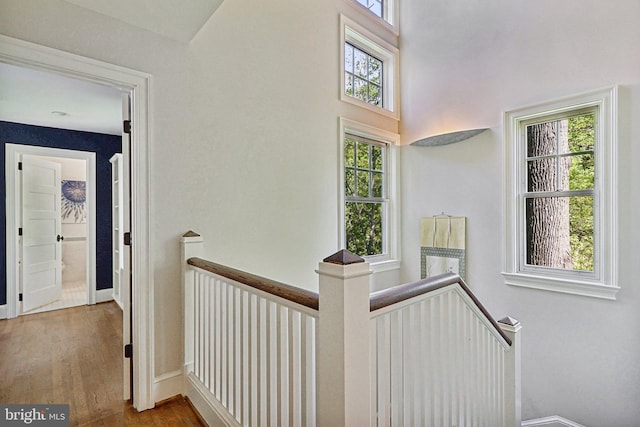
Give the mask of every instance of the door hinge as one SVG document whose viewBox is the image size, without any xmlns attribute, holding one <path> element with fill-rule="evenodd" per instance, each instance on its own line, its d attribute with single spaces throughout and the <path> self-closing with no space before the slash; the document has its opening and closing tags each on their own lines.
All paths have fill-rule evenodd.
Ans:
<svg viewBox="0 0 640 427">
<path fill-rule="evenodd" d="M 23 164 L 22 162 L 18 162 L 18 169 L 20 172 L 23 168 Z"/>
<path fill-rule="evenodd" d="M 23 234 L 23 230 L 24 229 L 20 228 L 18 230 L 18 236 L 22 236 Z"/>
<path fill-rule="evenodd" d="M 125 232 L 123 237 L 124 245 L 129 246 L 131 246 L 132 241 L 131 240 L 131 233 L 129 232 Z"/>
<path fill-rule="evenodd" d="M 131 133 L 131 121 L 129 120 L 124 120 L 123 123 L 123 132 L 129 134 Z"/>
<path fill-rule="evenodd" d="M 133 350 L 132 344 L 130 343 L 131 344 L 126 344 L 124 347 L 124 357 L 127 358 L 132 358 Z"/>
<path fill-rule="evenodd" d="M 23 301 L 23 294 L 21 293 L 19 293 L 19 299 L 18 297 L 19 302 Z"/>
</svg>

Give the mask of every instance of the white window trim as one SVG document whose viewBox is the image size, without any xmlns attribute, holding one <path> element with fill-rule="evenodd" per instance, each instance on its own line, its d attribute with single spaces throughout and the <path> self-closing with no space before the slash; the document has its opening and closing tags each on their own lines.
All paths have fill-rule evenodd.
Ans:
<svg viewBox="0 0 640 427">
<path fill-rule="evenodd" d="M 364 257 L 369 263 L 374 272 L 394 270 L 400 268 L 400 218 L 399 214 L 400 196 L 398 162 L 400 138 L 398 134 L 386 131 L 364 124 L 341 117 L 339 125 L 339 192 L 339 237 L 340 246 L 345 247 L 346 241 L 345 224 L 344 159 L 344 142 L 346 133 L 381 142 L 388 144 L 387 162 L 385 171 L 387 182 L 387 207 L 385 212 L 387 220 L 383 228 L 385 246 L 383 255 L 370 256 Z"/>
<path fill-rule="evenodd" d="M 366 8 L 365 6 L 361 4 L 356 0 L 346 0 L 347 3 L 360 15 L 369 22 L 366 27 L 376 27 L 388 32 L 396 37 L 399 36 L 398 26 L 399 18 L 398 20 L 399 12 L 399 0 L 384 0 L 385 17 L 380 17 Z"/>
<path fill-rule="evenodd" d="M 617 142 L 618 90 L 615 86 L 596 91 L 506 112 L 504 116 L 504 155 L 505 171 L 503 187 L 504 191 L 505 228 L 503 238 L 505 251 L 503 276 L 507 285 L 517 286 L 615 300 L 619 288 L 617 284 L 617 255 L 618 237 L 616 220 L 617 216 Z M 546 269 L 522 269 L 520 259 L 523 249 L 522 238 L 524 231 L 521 219 L 524 209 L 520 194 L 523 177 L 523 147 L 521 126 L 524 122 L 556 114 L 561 114 L 588 107 L 598 107 L 599 111 L 598 137 L 594 148 L 596 155 L 596 173 L 594 213 L 599 226 L 595 231 L 594 248 L 596 268 L 594 274 L 560 270 L 556 273 Z"/>
<path fill-rule="evenodd" d="M 394 119 L 399 120 L 399 50 L 344 15 L 340 15 L 340 100 L 347 102 Z M 346 41 L 383 62 L 383 107 L 379 107 L 345 94 L 345 76 L 344 61 L 345 52 L 344 45 Z"/>
</svg>

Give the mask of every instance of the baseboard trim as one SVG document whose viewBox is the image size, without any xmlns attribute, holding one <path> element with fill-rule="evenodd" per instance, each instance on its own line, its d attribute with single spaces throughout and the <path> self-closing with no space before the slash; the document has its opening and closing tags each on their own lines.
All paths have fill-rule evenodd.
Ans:
<svg viewBox="0 0 640 427">
<path fill-rule="evenodd" d="M 181 370 L 166 373 L 159 376 L 154 379 L 153 398 L 155 403 L 174 397 L 177 395 L 182 395 L 183 389 L 183 378 Z"/>
<path fill-rule="evenodd" d="M 96 290 L 96 303 L 100 303 L 109 301 L 113 300 L 113 290 L 112 288 L 108 288 L 106 289 L 102 289 Z"/>
<path fill-rule="evenodd" d="M 549 427 L 585 427 L 585 426 L 556 415 L 548 417 L 523 421 L 521 425 L 524 427 L 546 426 Z"/>
<path fill-rule="evenodd" d="M 5 303 L 4 305 L 0 305 L 0 319 L 6 319 L 7 317 L 7 306 Z"/>
<path fill-rule="evenodd" d="M 210 391 L 191 373 L 186 378 L 186 395 L 198 412 L 208 425 L 213 426 L 242 427 L 220 404 L 212 395 Z"/>
</svg>

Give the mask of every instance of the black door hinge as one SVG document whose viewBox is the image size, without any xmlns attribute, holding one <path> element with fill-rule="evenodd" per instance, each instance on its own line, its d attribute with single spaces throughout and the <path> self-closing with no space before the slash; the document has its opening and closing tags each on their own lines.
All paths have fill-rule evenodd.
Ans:
<svg viewBox="0 0 640 427">
<path fill-rule="evenodd" d="M 131 246 L 131 233 L 129 232 L 125 232 L 123 237 L 124 242 L 122 243 L 127 246 Z"/>
<path fill-rule="evenodd" d="M 23 230 L 24 229 L 20 228 L 18 230 L 18 236 L 22 236 L 23 234 Z"/>
<path fill-rule="evenodd" d="M 20 162 L 18 164 L 18 169 L 20 172 L 23 168 L 23 164 L 24 163 Z"/>
<path fill-rule="evenodd" d="M 127 358 L 132 358 L 133 353 L 133 349 L 132 344 L 126 344 L 124 347 L 124 357 Z"/>
<path fill-rule="evenodd" d="M 18 298 L 20 302 L 23 301 L 23 294 L 21 293 L 19 293 L 19 298 Z"/>
<path fill-rule="evenodd" d="M 126 120 L 124 121 L 123 122 L 123 132 L 129 134 L 131 133 L 131 122 L 130 120 Z"/>
</svg>

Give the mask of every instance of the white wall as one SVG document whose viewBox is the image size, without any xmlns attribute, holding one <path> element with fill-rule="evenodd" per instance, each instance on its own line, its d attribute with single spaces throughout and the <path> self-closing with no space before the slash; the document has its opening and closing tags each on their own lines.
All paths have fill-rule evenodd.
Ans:
<svg viewBox="0 0 640 427">
<path fill-rule="evenodd" d="M 640 3 L 636 0 L 609 2 L 568 0 L 561 2 L 546 0 L 533 2 L 488 0 L 484 2 L 435 0 L 425 2 L 401 1 L 402 78 L 403 86 L 401 136 L 404 143 L 447 131 L 486 127 L 490 130 L 470 140 L 453 145 L 435 148 L 403 147 L 403 239 L 404 278 L 411 281 L 419 276 L 419 217 L 444 212 L 468 217 L 468 283 L 495 317 L 509 314 L 523 323 L 523 419 L 559 415 L 588 426 L 638 426 L 640 412 L 636 397 L 640 395 L 640 293 L 637 285 L 640 269 L 637 258 L 640 235 L 633 212 L 640 206 L 640 189 L 636 164 L 640 159 L 637 143 L 640 136 L 640 122 L 630 119 L 640 114 L 640 52 L 636 46 L 640 36 Z M 502 175 L 503 171 L 502 112 L 514 108 L 612 85 L 621 83 L 623 99 L 619 145 L 619 284 L 622 288 L 616 302 L 505 286 L 501 275 L 503 218 Z"/>
</svg>

